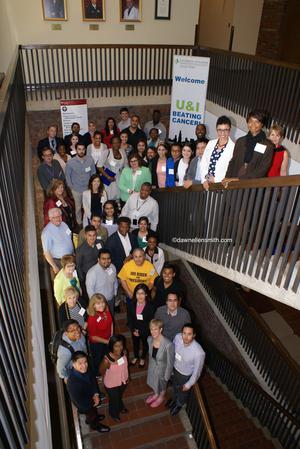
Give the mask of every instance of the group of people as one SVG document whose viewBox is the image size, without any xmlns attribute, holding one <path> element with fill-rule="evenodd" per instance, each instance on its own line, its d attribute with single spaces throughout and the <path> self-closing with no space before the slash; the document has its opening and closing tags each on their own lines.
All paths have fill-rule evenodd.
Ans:
<svg viewBox="0 0 300 449">
<path fill-rule="evenodd" d="M 108 117 L 103 131 L 97 131 L 94 121 L 89 122 L 89 132 L 81 136 L 79 123 L 73 123 L 71 133 L 61 140 L 57 135 L 57 126 L 48 126 L 47 137 L 39 142 L 38 153 L 42 162 L 38 169 L 38 177 L 45 194 L 44 207 L 44 228 L 41 235 L 44 255 L 51 271 L 61 337 L 57 350 L 57 373 L 66 383 L 71 399 L 93 429 L 103 432 L 110 431 L 101 421 L 105 417 L 97 412 L 104 394 L 98 383 L 101 378 L 109 400 L 109 414 L 118 423 L 122 414 L 128 412 L 122 398 L 129 379 L 128 366 L 144 367 L 148 359 L 147 383 L 152 390 L 145 403 L 154 408 L 164 403 L 175 416 L 186 402 L 190 389 L 197 381 L 202 371 L 205 355 L 200 345 L 195 340 L 195 329 L 185 305 L 186 290 L 176 267 L 165 260 L 165 255 L 159 244 L 157 230 L 159 226 L 159 205 L 151 195 L 151 189 L 181 185 L 187 188 L 194 184 L 202 184 L 207 191 L 213 182 L 222 182 L 225 186 L 233 180 L 287 174 L 287 152 L 281 145 L 283 130 L 278 125 L 271 127 L 268 140 L 262 129 L 266 119 L 260 111 L 252 111 L 247 118 L 249 133 L 234 144 L 230 137 L 231 123 L 228 117 L 222 116 L 216 121 L 217 139 L 207 141 L 205 124 L 196 126 L 196 140 L 182 146 L 178 143 L 166 144 L 167 132 L 160 120 L 160 112 L 155 110 L 151 121 L 141 129 L 138 115 L 130 116 L 127 107 L 120 110 L 121 119 L 118 125 L 113 117 Z M 133 354 L 129 354 L 125 337 L 116 333 L 114 319 L 121 300 L 126 303 L 127 325 L 131 335 Z M 166 401 L 168 383 L 173 385 L 173 396 Z"/>
</svg>

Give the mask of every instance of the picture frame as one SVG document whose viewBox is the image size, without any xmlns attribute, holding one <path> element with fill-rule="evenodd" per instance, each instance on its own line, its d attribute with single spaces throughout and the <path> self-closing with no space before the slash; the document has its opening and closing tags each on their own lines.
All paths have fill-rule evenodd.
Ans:
<svg viewBox="0 0 300 449">
<path fill-rule="evenodd" d="M 155 20 L 170 20 L 171 18 L 171 0 L 155 0 Z"/>
<path fill-rule="evenodd" d="M 141 22 L 142 12 L 142 1 L 140 0 L 119 0 L 120 17 L 120 21 L 123 22 Z"/>
<path fill-rule="evenodd" d="M 81 0 L 82 6 L 82 20 L 88 22 L 100 22 L 105 21 L 105 0 Z"/>
<path fill-rule="evenodd" d="M 43 16 L 44 21 L 67 21 L 67 11 L 66 0 L 42 0 L 42 4 Z"/>
</svg>

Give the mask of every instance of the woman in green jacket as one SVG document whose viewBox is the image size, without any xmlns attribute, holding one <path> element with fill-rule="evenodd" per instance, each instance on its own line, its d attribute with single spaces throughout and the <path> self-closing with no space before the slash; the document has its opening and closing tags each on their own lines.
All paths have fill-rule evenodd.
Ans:
<svg viewBox="0 0 300 449">
<path fill-rule="evenodd" d="M 137 153 L 133 153 L 128 156 L 129 167 L 125 167 L 122 172 L 120 178 L 119 183 L 120 195 L 121 201 L 125 203 L 129 197 L 131 193 L 135 192 L 139 192 L 142 184 L 145 182 L 153 183 L 152 182 L 150 170 L 146 167 L 142 167 L 142 160 Z"/>
</svg>

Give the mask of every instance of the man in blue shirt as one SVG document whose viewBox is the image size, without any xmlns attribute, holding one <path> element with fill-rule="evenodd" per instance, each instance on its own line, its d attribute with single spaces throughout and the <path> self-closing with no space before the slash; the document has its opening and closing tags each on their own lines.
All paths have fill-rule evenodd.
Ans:
<svg viewBox="0 0 300 449">
<path fill-rule="evenodd" d="M 82 223 L 82 197 L 83 191 L 87 190 L 90 177 L 97 172 L 96 171 L 94 161 L 91 156 L 86 156 L 86 150 L 84 145 L 79 142 L 76 146 L 76 151 L 77 155 L 73 158 L 68 161 L 66 165 L 66 170 L 65 174 L 66 178 L 66 181 L 72 192 L 75 203 L 76 220 L 79 225 L 83 224 Z"/>
<path fill-rule="evenodd" d="M 187 401 L 190 389 L 198 380 L 201 374 L 204 364 L 205 354 L 202 348 L 195 340 L 195 331 L 194 327 L 191 323 L 187 323 L 182 327 L 182 332 L 176 335 L 173 341 L 175 348 L 175 360 L 173 374 L 173 401 L 168 404 L 171 408 L 170 412 L 173 416 L 179 413 L 182 407 Z"/>
<path fill-rule="evenodd" d="M 62 221 L 62 211 L 58 208 L 51 208 L 48 213 L 50 222 L 43 229 L 41 237 L 44 255 L 45 258 L 56 275 L 61 268 L 61 257 L 65 255 L 69 255 L 74 253 L 74 249 L 72 239 L 72 235 L 71 231 L 67 225 Z"/>
</svg>

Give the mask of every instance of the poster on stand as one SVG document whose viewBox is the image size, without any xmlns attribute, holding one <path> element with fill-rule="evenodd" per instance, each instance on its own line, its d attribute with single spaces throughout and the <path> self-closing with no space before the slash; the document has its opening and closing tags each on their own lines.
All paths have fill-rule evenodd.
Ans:
<svg viewBox="0 0 300 449">
<path fill-rule="evenodd" d="M 173 64 L 172 101 L 171 102 L 170 120 L 169 139 L 178 139 L 181 131 L 181 140 L 184 141 L 186 139 L 190 140 L 195 138 L 195 127 L 199 124 L 204 123 L 205 106 L 208 80 L 210 58 L 179 55 L 174 55 Z"/>
<path fill-rule="evenodd" d="M 71 125 L 75 122 L 79 123 L 80 127 L 80 134 L 85 134 L 88 130 L 88 120 L 87 99 L 80 99 L 76 100 L 60 100 L 61 117 L 62 123 L 63 136 L 67 135 L 71 133 Z"/>
</svg>

